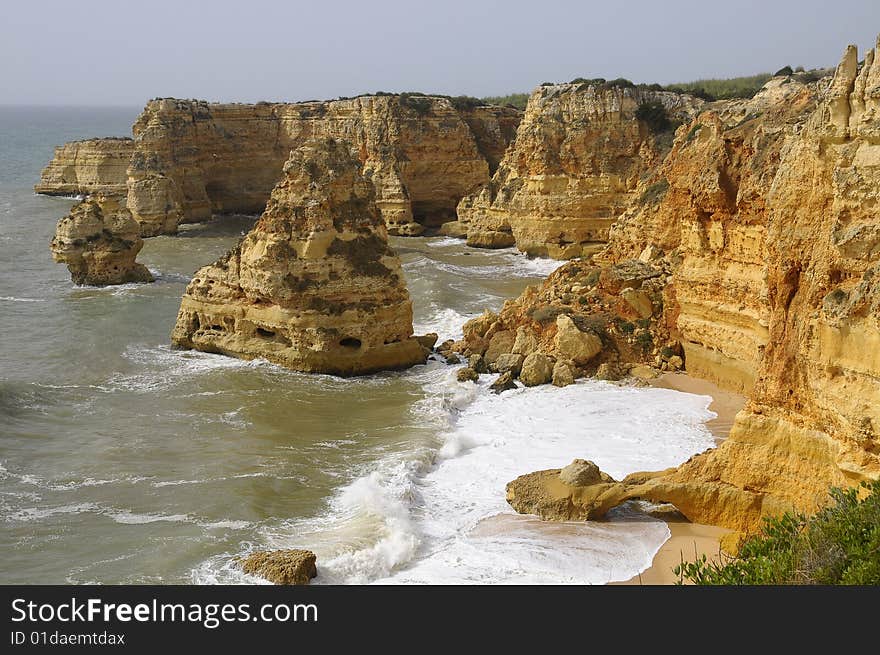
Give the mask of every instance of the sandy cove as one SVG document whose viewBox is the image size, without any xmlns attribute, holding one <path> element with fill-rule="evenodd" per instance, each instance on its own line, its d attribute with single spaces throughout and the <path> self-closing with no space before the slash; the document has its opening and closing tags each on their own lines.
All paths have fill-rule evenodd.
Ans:
<svg viewBox="0 0 880 655">
<path fill-rule="evenodd" d="M 720 553 L 720 538 L 730 530 L 713 526 L 686 522 L 666 521 L 671 535 L 655 555 L 651 567 L 626 581 L 609 583 L 619 585 L 663 585 L 674 584 L 679 581 L 673 572 L 674 567 L 684 561 L 693 561 L 704 554 L 711 560 L 718 560 Z M 710 382 L 680 373 L 667 373 L 650 382 L 652 386 L 713 397 L 709 409 L 718 415 L 705 424 L 715 437 L 717 445 L 727 437 L 737 413 L 746 402 L 743 396 L 725 390 Z"/>
</svg>

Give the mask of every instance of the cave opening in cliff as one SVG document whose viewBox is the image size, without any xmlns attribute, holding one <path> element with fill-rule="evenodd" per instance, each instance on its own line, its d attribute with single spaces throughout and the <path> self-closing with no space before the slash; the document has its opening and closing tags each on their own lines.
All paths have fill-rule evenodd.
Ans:
<svg viewBox="0 0 880 655">
<path fill-rule="evenodd" d="M 341 339 L 339 343 L 342 347 L 354 349 L 359 349 L 362 344 L 361 340 L 351 337 L 347 337 L 342 339 Z"/>
</svg>

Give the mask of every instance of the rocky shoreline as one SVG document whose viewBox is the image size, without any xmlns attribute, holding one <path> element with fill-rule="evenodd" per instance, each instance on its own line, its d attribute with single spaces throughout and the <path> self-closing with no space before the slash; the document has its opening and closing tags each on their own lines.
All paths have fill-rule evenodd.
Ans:
<svg viewBox="0 0 880 655">
<path fill-rule="evenodd" d="M 790 510 L 812 512 L 827 502 L 829 486 L 851 486 L 880 476 L 880 234 L 880 62 L 880 42 L 860 62 L 854 45 L 847 48 L 833 76 L 810 82 L 783 73 L 748 100 L 705 102 L 690 96 L 601 82 L 540 86 L 523 114 L 437 96 L 377 95 L 322 103 L 226 105 L 171 99 L 151 100 L 133 128 L 134 140 L 89 140 L 60 147 L 36 188 L 39 193 L 88 194 L 58 225 L 52 250 L 78 283 L 115 284 L 151 278 L 135 259 L 144 237 L 175 233 L 179 225 L 230 212 L 264 212 L 256 227 L 227 255 L 197 272 L 184 297 L 171 341 L 176 345 L 250 359 L 258 356 L 299 371 L 355 375 L 422 364 L 434 347 L 434 337 L 414 337 L 410 295 L 386 235 L 416 235 L 430 229 L 465 238 L 471 247 L 516 247 L 526 253 L 572 260 L 496 312 L 487 312 L 463 325 L 463 339 L 436 348 L 449 363 L 467 361 L 457 376 L 463 385 L 495 373 L 493 390 L 501 394 L 519 385 L 565 387 L 581 377 L 673 384 L 665 373 L 683 370 L 747 401 L 722 422 L 729 438 L 673 469 L 633 473 L 616 481 L 584 458 L 521 476 L 508 484 L 508 500 L 515 510 L 553 520 L 594 520 L 629 499 L 672 503 L 688 521 L 730 529 L 735 538 L 756 531 L 764 518 Z"/>
</svg>

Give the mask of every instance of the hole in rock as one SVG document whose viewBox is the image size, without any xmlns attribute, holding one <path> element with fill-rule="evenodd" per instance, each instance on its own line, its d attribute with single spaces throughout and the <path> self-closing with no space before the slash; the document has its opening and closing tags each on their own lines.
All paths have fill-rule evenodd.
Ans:
<svg viewBox="0 0 880 655">
<path fill-rule="evenodd" d="M 256 327 L 256 334 L 261 337 L 268 338 L 274 338 L 276 334 L 274 331 L 268 330 L 261 327 Z"/>
<path fill-rule="evenodd" d="M 339 344 L 344 347 L 349 348 L 356 349 L 360 348 L 362 344 L 360 340 L 356 338 L 351 337 L 347 337 L 340 340 Z"/>
</svg>

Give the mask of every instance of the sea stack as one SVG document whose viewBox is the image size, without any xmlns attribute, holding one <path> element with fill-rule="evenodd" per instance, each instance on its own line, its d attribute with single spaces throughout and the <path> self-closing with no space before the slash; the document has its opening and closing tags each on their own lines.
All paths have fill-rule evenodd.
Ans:
<svg viewBox="0 0 880 655">
<path fill-rule="evenodd" d="M 315 139 L 292 151 L 262 216 L 251 232 L 232 250 L 218 261 L 199 270 L 184 294 L 171 341 L 177 346 L 249 359 L 262 358 L 294 370 L 349 376 L 402 368 L 426 362 L 427 351 L 413 335 L 411 303 L 398 258 L 387 242 L 387 228 L 375 204 L 373 187 L 361 173 L 361 165 L 349 144 L 331 139 Z"/>
<path fill-rule="evenodd" d="M 50 246 L 54 260 L 67 265 L 74 283 L 99 286 L 138 282 L 153 282 L 153 277 L 145 266 L 135 261 L 137 255 L 143 246 L 143 241 L 139 235 L 139 225 L 119 199 L 99 193 L 75 204 L 69 214 L 60 220 Z"/>
</svg>

